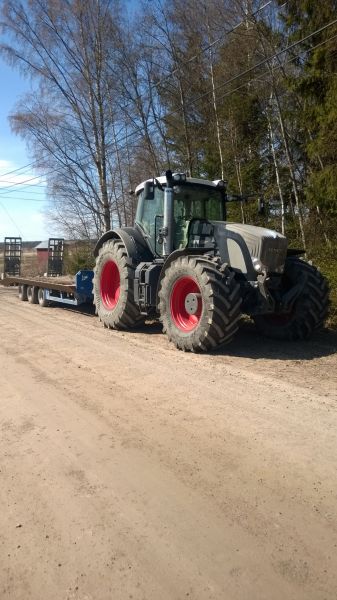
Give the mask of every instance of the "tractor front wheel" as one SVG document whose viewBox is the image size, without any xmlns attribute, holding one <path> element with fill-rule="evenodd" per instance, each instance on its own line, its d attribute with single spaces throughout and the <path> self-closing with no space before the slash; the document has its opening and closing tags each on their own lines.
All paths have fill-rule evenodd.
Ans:
<svg viewBox="0 0 337 600">
<path fill-rule="evenodd" d="M 213 261 L 202 256 L 193 257 L 189 256 L 184 256 L 176 259 L 167 269 L 161 282 L 159 293 L 159 312 L 164 331 L 177 348 L 186 351 L 198 352 L 211 350 L 231 341 L 238 328 L 241 299 L 239 286 L 228 268 L 222 269 Z"/>
<path fill-rule="evenodd" d="M 121 240 L 113 239 L 105 242 L 99 251 L 94 272 L 93 290 L 94 294 L 94 302 L 99 319 L 103 322 L 104 326 L 115 329 L 125 329 L 134 327 L 143 321 L 143 317 L 134 301 L 134 285 L 135 267 L 131 259 L 128 257 L 124 243 Z"/>
<path fill-rule="evenodd" d="M 282 280 L 282 287 L 281 292 L 285 293 L 289 291 L 300 282 L 304 283 L 301 291 L 292 305 L 287 311 L 254 316 L 255 325 L 260 333 L 267 337 L 280 340 L 300 340 L 309 338 L 315 330 L 320 329 L 323 325 L 328 313 L 329 301 L 328 287 L 327 282 L 320 272 L 312 265 L 298 258 L 287 258 L 284 273 Z"/>
</svg>

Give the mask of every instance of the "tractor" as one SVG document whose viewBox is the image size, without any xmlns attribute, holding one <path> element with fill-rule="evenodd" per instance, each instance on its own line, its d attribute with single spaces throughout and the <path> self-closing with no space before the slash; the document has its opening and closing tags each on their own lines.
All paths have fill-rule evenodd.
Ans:
<svg viewBox="0 0 337 600">
<path fill-rule="evenodd" d="M 100 238 L 95 247 L 94 300 L 97 315 L 106 328 L 125 329 L 136 327 L 148 319 L 159 318 L 169 339 L 179 349 L 192 352 L 211 351 L 231 341 L 237 331 L 242 313 L 250 316 L 261 334 L 279 340 L 301 340 L 307 338 L 324 324 L 328 309 L 328 287 L 325 279 L 317 269 L 302 258 L 304 251 L 288 249 L 286 236 L 270 229 L 226 221 L 226 205 L 228 198 L 225 180 L 212 181 L 188 177 L 184 174 L 167 171 L 165 175 L 145 181 L 136 188 L 137 208 L 134 226 L 117 228 L 107 232 Z"/>
</svg>

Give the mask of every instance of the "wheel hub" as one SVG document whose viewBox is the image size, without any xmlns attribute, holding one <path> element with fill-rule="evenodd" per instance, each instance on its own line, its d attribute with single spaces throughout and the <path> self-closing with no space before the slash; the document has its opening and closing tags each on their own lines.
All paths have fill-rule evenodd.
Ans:
<svg viewBox="0 0 337 600">
<path fill-rule="evenodd" d="M 198 300 L 201 296 L 201 294 L 199 293 L 188 293 L 185 298 L 185 302 L 184 303 L 186 312 L 191 315 L 195 315 L 198 311 Z"/>
</svg>

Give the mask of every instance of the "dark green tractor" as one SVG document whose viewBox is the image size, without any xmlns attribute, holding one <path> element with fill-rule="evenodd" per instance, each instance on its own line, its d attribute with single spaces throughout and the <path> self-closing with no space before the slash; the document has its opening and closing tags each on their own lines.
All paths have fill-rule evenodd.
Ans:
<svg viewBox="0 0 337 600">
<path fill-rule="evenodd" d="M 208 351 L 230 341 L 236 332 L 241 314 L 245 313 L 253 318 L 260 333 L 276 339 L 293 340 L 305 339 L 324 324 L 328 309 L 328 287 L 326 281 L 316 268 L 299 257 L 304 251 L 287 249 L 287 238 L 275 231 L 255 226 L 226 222 L 226 205 L 227 199 L 225 182 L 189 178 L 182 174 L 167 172 L 165 176 L 143 182 L 136 189 L 138 201 L 134 227 L 117 228 L 104 234 L 98 242 L 95 251 L 94 300 L 98 316 L 107 328 L 125 329 L 137 326 L 147 318 L 160 317 L 164 331 L 178 349 L 194 351 Z"/>
</svg>

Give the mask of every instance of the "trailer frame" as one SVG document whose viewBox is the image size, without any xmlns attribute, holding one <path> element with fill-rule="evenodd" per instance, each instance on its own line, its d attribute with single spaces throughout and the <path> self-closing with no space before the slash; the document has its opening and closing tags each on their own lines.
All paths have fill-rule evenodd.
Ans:
<svg viewBox="0 0 337 600">
<path fill-rule="evenodd" d="M 75 276 L 75 283 L 69 283 L 58 281 L 56 277 L 24 277 L 10 276 L 6 277 L 0 281 L 1 284 L 7 287 L 15 286 L 19 286 L 19 298 L 24 301 L 28 299 L 32 303 L 38 303 L 42 306 L 46 306 L 49 303 L 58 303 L 76 306 L 86 303 L 91 303 L 93 299 L 92 289 L 93 271 L 89 270 L 81 270 Z M 41 300 L 38 298 L 39 290 L 43 290 L 43 298 L 41 295 Z"/>
</svg>

